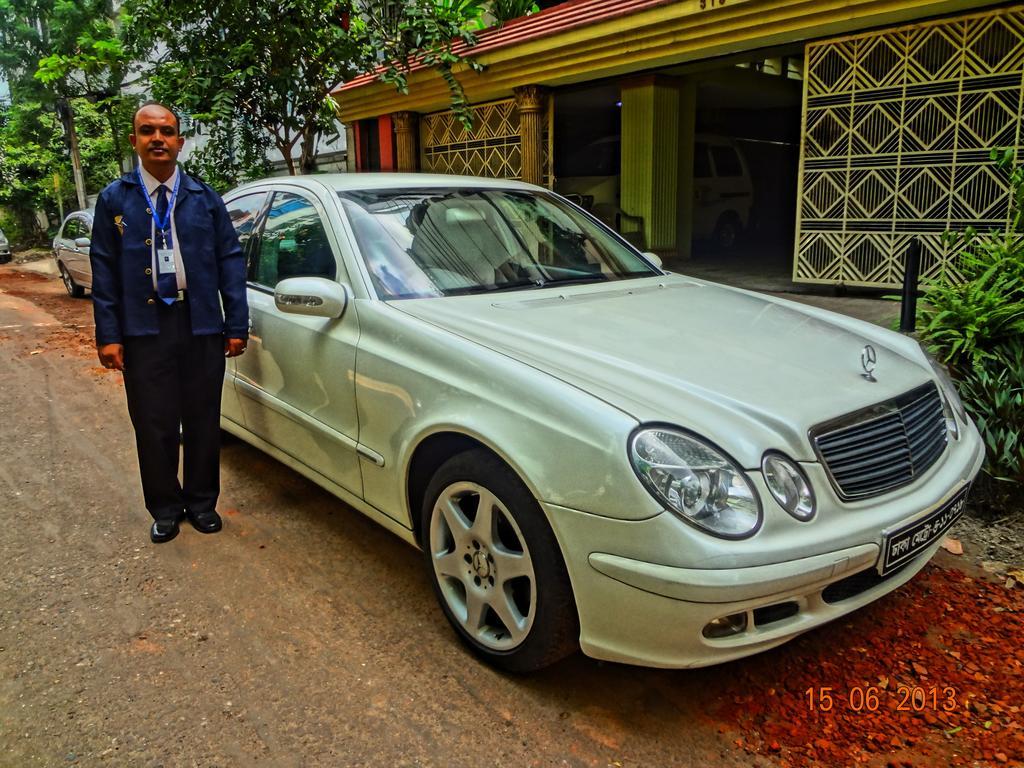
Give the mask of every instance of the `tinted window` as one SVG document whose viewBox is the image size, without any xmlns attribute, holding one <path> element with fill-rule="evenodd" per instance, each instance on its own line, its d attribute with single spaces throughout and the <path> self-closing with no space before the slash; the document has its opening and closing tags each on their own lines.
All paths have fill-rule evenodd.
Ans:
<svg viewBox="0 0 1024 768">
<path fill-rule="evenodd" d="M 708 146 L 703 143 L 696 143 L 694 153 L 694 178 L 709 178 L 712 176 L 708 151 Z"/>
<path fill-rule="evenodd" d="M 733 148 L 725 146 L 713 146 L 711 150 L 714 161 L 717 176 L 722 177 L 738 177 L 743 175 L 742 166 L 736 152 Z"/>
<path fill-rule="evenodd" d="M 258 253 L 250 266 L 249 280 L 272 288 L 281 280 L 292 277 L 313 276 L 335 279 L 337 272 L 336 262 L 322 221 L 311 201 L 293 193 L 275 192 L 259 241 Z"/>
<path fill-rule="evenodd" d="M 348 215 L 377 294 L 384 299 L 418 298 L 552 286 L 568 283 L 611 281 L 659 274 L 617 238 L 556 196 L 508 189 L 447 189 L 347 191 L 338 193 Z"/>
<path fill-rule="evenodd" d="M 248 243 L 256 233 L 259 215 L 265 203 L 268 193 L 264 192 L 258 192 L 237 198 L 226 203 L 228 214 L 246 256 L 251 276 L 252 262 L 252 254 Z"/>
</svg>

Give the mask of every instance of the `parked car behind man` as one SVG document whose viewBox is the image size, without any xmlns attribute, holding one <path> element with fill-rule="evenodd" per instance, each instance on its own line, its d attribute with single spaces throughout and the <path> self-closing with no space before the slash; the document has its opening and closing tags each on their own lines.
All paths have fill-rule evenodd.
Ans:
<svg viewBox="0 0 1024 768">
<path fill-rule="evenodd" d="M 92 287 L 92 277 L 89 256 L 93 219 L 93 213 L 90 209 L 71 212 L 65 219 L 52 244 L 53 255 L 63 283 L 69 295 L 76 298 L 84 296 L 86 289 Z"/>
<path fill-rule="evenodd" d="M 12 256 L 9 242 L 6 236 L 2 230 L 0 230 L 0 263 L 6 263 L 10 261 Z"/>
</svg>

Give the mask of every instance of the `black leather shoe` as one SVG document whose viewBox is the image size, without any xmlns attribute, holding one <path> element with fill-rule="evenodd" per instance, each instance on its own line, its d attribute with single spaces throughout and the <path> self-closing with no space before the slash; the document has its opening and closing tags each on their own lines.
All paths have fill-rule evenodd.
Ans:
<svg viewBox="0 0 1024 768">
<path fill-rule="evenodd" d="M 190 511 L 187 512 L 187 517 L 192 526 L 198 531 L 202 533 L 213 533 L 222 530 L 222 520 L 218 513 L 213 510 L 197 513 Z"/>
<path fill-rule="evenodd" d="M 179 534 L 179 522 L 176 520 L 155 520 L 151 526 L 150 535 L 152 542 L 157 543 L 163 543 L 173 539 Z"/>
</svg>

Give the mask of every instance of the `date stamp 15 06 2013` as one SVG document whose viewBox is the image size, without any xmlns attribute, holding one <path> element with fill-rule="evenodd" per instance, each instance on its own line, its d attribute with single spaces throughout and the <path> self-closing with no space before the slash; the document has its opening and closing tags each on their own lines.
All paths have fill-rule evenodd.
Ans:
<svg viewBox="0 0 1024 768">
<path fill-rule="evenodd" d="M 882 708 L 908 712 L 939 711 L 952 712 L 961 708 L 956 689 L 950 686 L 933 686 L 929 687 L 900 685 L 893 689 L 871 686 L 855 686 L 844 692 L 839 691 L 831 687 L 810 687 L 805 692 L 808 706 L 811 711 L 827 712 L 839 707 L 855 712 L 873 712 Z"/>
</svg>

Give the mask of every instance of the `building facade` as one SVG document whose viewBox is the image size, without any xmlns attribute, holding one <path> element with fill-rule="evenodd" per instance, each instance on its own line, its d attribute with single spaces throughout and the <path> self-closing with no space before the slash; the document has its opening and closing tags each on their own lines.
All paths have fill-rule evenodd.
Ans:
<svg viewBox="0 0 1024 768">
<path fill-rule="evenodd" d="M 481 34 L 477 46 L 464 50 L 486 66 L 484 73 L 457 73 L 477 113 L 470 131 L 450 113 L 446 84 L 429 69 L 412 70 L 406 96 L 369 76 L 348 83 L 334 94 L 347 127 L 350 170 L 415 170 L 523 179 L 568 194 L 641 247 L 670 259 L 742 250 L 784 263 L 795 281 L 893 287 L 901 281 L 904 255 L 913 237 L 922 242 L 922 275 L 957 274 L 956 257 L 941 235 L 971 225 L 982 231 L 1006 226 L 1009 211 L 1006 179 L 990 159 L 991 149 L 1021 146 L 1020 126 L 1024 85 L 1024 6 L 923 0 L 571 0 Z"/>
</svg>

